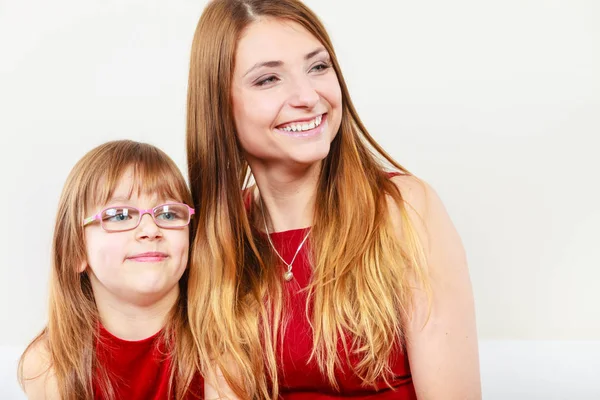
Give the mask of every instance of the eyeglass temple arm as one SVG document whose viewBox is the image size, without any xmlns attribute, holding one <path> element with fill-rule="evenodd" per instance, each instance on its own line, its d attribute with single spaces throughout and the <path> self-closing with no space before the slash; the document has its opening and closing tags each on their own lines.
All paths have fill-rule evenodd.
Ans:
<svg viewBox="0 0 600 400">
<path fill-rule="evenodd" d="M 89 224 L 98 219 L 99 215 L 99 214 L 84 219 L 83 221 L 83 225 L 84 227 Z"/>
</svg>

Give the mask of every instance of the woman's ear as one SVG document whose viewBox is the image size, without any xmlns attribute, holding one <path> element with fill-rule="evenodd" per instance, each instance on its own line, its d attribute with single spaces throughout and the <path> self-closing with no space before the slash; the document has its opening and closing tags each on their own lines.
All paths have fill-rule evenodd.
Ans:
<svg viewBox="0 0 600 400">
<path fill-rule="evenodd" d="M 82 273 L 85 272 L 88 266 L 87 260 L 83 260 L 80 265 L 78 269 L 78 273 Z"/>
</svg>

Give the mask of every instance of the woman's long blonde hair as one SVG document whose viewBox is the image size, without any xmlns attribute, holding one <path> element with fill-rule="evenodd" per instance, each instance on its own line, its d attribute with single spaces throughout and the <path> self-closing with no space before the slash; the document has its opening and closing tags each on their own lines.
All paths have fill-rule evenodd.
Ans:
<svg viewBox="0 0 600 400">
<path fill-rule="evenodd" d="M 321 168 L 317 191 L 311 240 L 313 272 L 307 315 L 313 328 L 314 346 L 312 355 L 333 386 L 337 386 L 335 372 L 352 354 L 361 361 L 351 366 L 366 387 L 392 377 L 390 362 L 395 352 L 404 346 L 404 324 L 411 311 L 411 284 L 426 284 L 423 252 L 404 206 L 402 195 L 384 170 L 386 166 L 405 174 L 409 173 L 388 155 L 367 132 L 352 103 L 329 36 L 316 15 L 298 0 L 213 0 L 208 4 L 199 21 L 192 44 L 188 94 L 187 139 L 188 170 L 193 197 L 204 225 L 198 227 L 191 255 L 191 263 L 201 267 L 191 270 L 189 284 L 189 318 L 198 351 L 200 368 L 219 367 L 232 389 L 243 398 L 278 396 L 277 345 L 285 325 L 282 315 L 284 304 L 281 276 L 264 238 L 252 233 L 252 203 L 245 208 L 243 190 L 247 184 L 249 169 L 236 135 L 231 96 L 236 47 L 244 28 L 259 18 L 269 17 L 292 21 L 301 25 L 319 40 L 329 53 L 341 87 L 343 104 L 341 125 Z M 387 199 L 392 197 L 402 215 L 402 242 L 392 224 Z M 338 344 L 341 340 L 346 354 L 338 354 Z"/>
<path fill-rule="evenodd" d="M 18 374 L 20 382 L 37 377 L 23 376 L 23 360 L 35 345 L 45 346 L 50 358 L 50 367 L 56 378 L 61 400 L 93 399 L 94 395 L 93 382 L 97 381 L 104 398 L 113 399 L 115 395 L 113 381 L 108 372 L 96 361 L 95 348 L 98 339 L 99 317 L 88 274 L 78 270 L 86 259 L 86 252 L 83 219 L 110 199 L 119 181 L 127 169 L 133 167 L 136 184 L 130 189 L 139 193 L 159 193 L 163 196 L 191 205 L 192 199 L 181 173 L 173 161 L 163 152 L 152 145 L 126 140 L 105 143 L 88 152 L 73 168 L 66 181 L 59 202 L 52 245 L 52 265 L 50 281 L 48 320 L 47 326 L 29 345 L 21 357 Z M 171 351 L 172 365 L 170 384 L 176 399 L 182 399 L 193 377 L 195 366 L 193 354 L 194 348 L 187 318 L 186 293 L 188 271 L 180 281 L 180 296 L 172 310 L 161 338 Z"/>
</svg>

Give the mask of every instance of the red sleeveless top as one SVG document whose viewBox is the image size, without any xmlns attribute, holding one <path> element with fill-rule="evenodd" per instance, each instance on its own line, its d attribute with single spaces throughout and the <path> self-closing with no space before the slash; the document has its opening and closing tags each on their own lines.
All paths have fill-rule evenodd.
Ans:
<svg viewBox="0 0 600 400">
<path fill-rule="evenodd" d="M 394 390 L 381 381 L 377 383 L 377 388 L 361 386 L 361 381 L 347 365 L 341 370 L 337 371 L 336 376 L 340 390 L 338 391 L 330 385 L 327 378 L 320 372 L 316 361 L 309 362 L 310 353 L 313 345 L 311 328 L 305 314 L 307 298 L 306 292 L 300 289 L 306 288 L 310 280 L 312 269 L 309 262 L 307 248 L 310 242 L 310 238 L 300 251 L 293 265 L 293 280 L 284 283 L 288 298 L 288 307 L 285 312 L 289 320 L 283 340 L 283 354 L 280 355 L 282 362 L 278 367 L 278 373 L 281 381 L 280 392 L 283 399 L 295 400 L 306 399 L 337 399 L 347 397 L 355 399 L 376 399 L 417 400 L 413 384 L 407 355 L 400 352 L 393 358 L 391 367 L 395 377 L 390 382 Z M 288 231 L 272 233 L 271 239 L 278 252 L 287 262 L 291 261 L 298 247 L 307 233 L 309 229 L 297 229 Z M 281 263 L 282 280 L 287 267 Z M 343 348 L 340 343 L 339 353 L 343 360 Z"/>
<path fill-rule="evenodd" d="M 175 389 L 169 397 L 169 384 L 171 363 L 167 356 L 168 351 L 160 336 L 161 331 L 148 338 L 137 341 L 128 341 L 118 338 L 107 331 L 104 327 L 100 326 L 100 338 L 96 345 L 96 351 L 98 362 L 106 368 L 115 392 L 115 399 L 140 400 L 169 400 L 175 398 Z M 204 390 L 202 378 L 199 374 L 194 377 L 185 400 L 202 399 Z M 95 378 L 94 383 L 94 400 L 105 400 L 104 395 L 101 391 L 99 383 Z"/>
</svg>

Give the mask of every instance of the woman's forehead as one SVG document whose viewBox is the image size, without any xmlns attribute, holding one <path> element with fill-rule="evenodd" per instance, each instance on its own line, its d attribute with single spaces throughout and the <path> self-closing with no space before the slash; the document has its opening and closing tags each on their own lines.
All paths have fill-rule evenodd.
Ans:
<svg viewBox="0 0 600 400">
<path fill-rule="evenodd" d="M 238 43 L 236 54 L 236 64 L 244 71 L 257 63 L 277 61 L 287 62 L 301 60 L 309 53 L 322 46 L 319 40 L 301 25 L 293 21 L 289 20 L 270 18 L 262 18 L 253 22 L 245 28 Z"/>
</svg>

